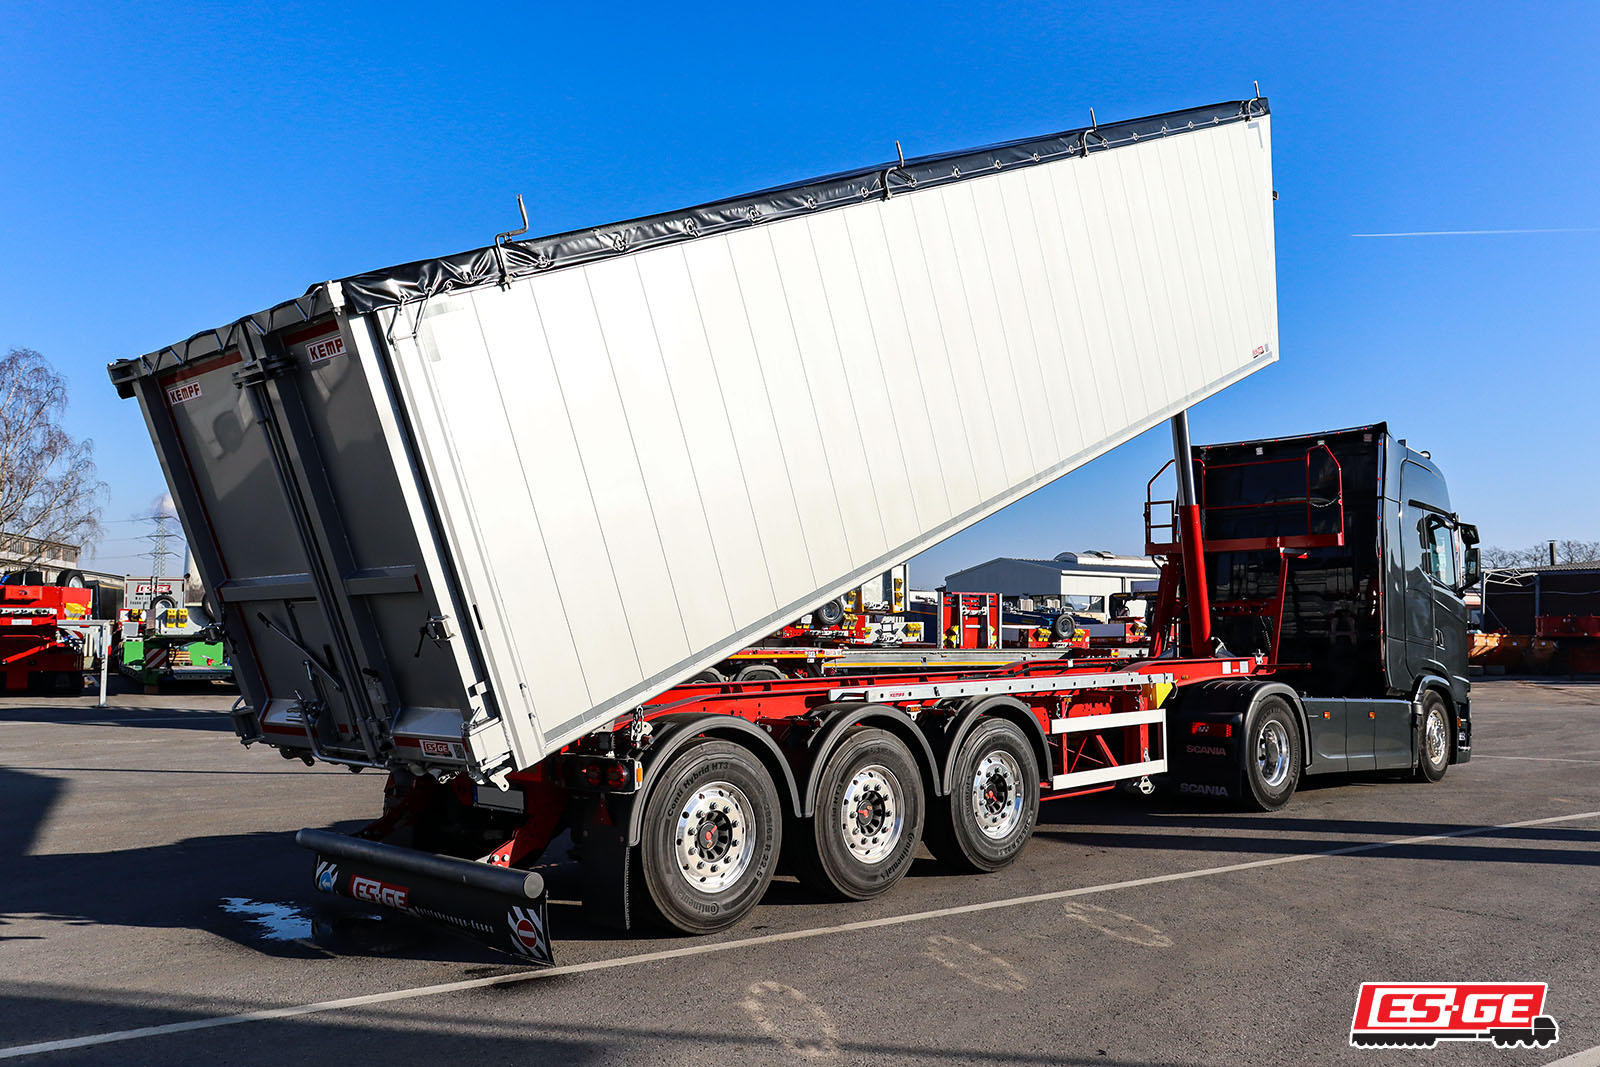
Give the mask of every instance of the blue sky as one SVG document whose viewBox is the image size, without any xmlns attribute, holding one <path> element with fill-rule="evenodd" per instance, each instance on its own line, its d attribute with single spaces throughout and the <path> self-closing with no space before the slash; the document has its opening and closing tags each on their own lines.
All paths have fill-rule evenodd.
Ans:
<svg viewBox="0 0 1600 1067">
<path fill-rule="evenodd" d="M 1001 4 L 727 6 L 341 4 L 331 13 L 303 4 L 177 6 L 8 4 L 0 45 L 7 95 L 0 128 L 0 345 L 42 350 L 71 381 L 70 430 L 95 439 L 111 521 L 146 512 L 165 489 L 135 404 L 116 399 L 103 367 L 295 295 L 314 281 L 483 244 L 515 221 L 514 193 L 526 195 L 535 232 L 558 232 L 883 160 L 899 137 L 910 156 L 1082 125 L 1092 105 L 1103 121 L 1248 96 L 1255 78 L 1272 101 L 1282 361 L 1194 410 L 1196 441 L 1311 431 L 1384 419 L 1445 466 L 1458 508 L 1493 543 L 1600 537 L 1595 416 L 1600 394 L 1600 232 L 1378 239 L 1350 235 L 1391 231 L 1600 227 L 1600 8 L 1592 4 L 1291 5 Z M 1047 555 L 1078 548 L 1137 549 L 1144 481 L 1170 452 L 1158 429 L 918 558 L 912 576 L 919 585 L 994 555 Z M 99 559 L 110 568 L 139 568 L 135 525 L 111 522 Z"/>
</svg>

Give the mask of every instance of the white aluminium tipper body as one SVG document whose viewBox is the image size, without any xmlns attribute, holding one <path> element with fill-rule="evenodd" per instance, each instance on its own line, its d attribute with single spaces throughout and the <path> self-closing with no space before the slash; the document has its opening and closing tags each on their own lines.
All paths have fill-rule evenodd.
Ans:
<svg viewBox="0 0 1600 1067">
<path fill-rule="evenodd" d="M 517 747 L 524 765 L 894 564 L 915 554 L 1277 358 L 1269 119 L 1265 116 L 648 250 L 428 300 L 425 306 L 377 312 L 468 599 L 482 611 L 484 655 L 503 709 L 528 723 Z"/>
<path fill-rule="evenodd" d="M 598 229 L 493 246 L 315 286 L 305 296 L 110 369 L 123 396 L 138 396 L 202 576 L 221 613 L 244 699 L 233 720 L 243 739 L 354 765 L 461 771 L 499 781 L 677 683 L 1277 358 L 1269 109 L 1258 98 L 857 171 Z"/>
</svg>

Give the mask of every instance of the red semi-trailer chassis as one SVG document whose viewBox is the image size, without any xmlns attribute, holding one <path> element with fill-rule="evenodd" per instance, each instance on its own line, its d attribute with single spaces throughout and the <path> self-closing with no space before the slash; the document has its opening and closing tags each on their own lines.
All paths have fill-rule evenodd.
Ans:
<svg viewBox="0 0 1600 1067">
<path fill-rule="evenodd" d="M 552 959 L 540 875 L 515 869 L 534 863 L 561 831 L 571 830 L 585 871 L 585 911 L 604 922 L 632 926 L 644 903 L 637 879 L 638 851 L 649 832 L 645 799 L 696 749 L 722 741 L 752 754 L 772 780 L 786 822 L 818 818 L 825 767 L 853 736 L 880 733 L 909 753 L 921 781 L 913 784 L 930 808 L 974 789 L 957 767 L 965 745 L 982 722 L 1003 721 L 1025 740 L 1031 757 L 1016 764 L 1038 770 L 1037 782 L 998 782 L 1029 800 L 1029 825 L 1036 802 L 1110 790 L 1123 781 L 1142 785 L 1168 769 L 1169 736 L 1164 706 L 1178 688 L 1271 675 L 1271 664 L 1257 658 L 1159 660 L 1067 659 L 1026 662 L 994 671 L 934 670 L 856 677 L 692 684 L 678 687 L 653 698 L 608 733 L 595 734 L 511 778 L 507 795 L 497 798 L 460 776 L 441 783 L 424 776 L 388 789 L 395 802 L 355 840 L 319 831 L 301 831 L 300 842 L 318 852 L 318 887 L 368 903 L 386 904 L 434 920 L 538 963 Z M 417 850 L 444 847 L 427 825 L 455 813 L 504 805 L 506 836 L 475 861 Z M 506 886 L 477 886 L 472 868 L 498 867 L 521 887 L 508 906 Z M 414 848 L 379 844 L 408 837 Z"/>
<path fill-rule="evenodd" d="M 1096 657 L 1077 651 L 982 669 L 956 663 L 854 675 L 683 684 L 649 699 L 612 725 L 509 777 L 501 795 L 459 776 L 439 782 L 416 769 L 392 774 L 386 812 L 355 841 L 321 831 L 301 831 L 300 843 L 317 851 L 319 888 L 429 917 L 538 962 L 552 958 L 540 876 L 525 871 L 564 829 L 570 831 L 583 867 L 585 909 L 599 920 L 628 927 L 642 910 L 685 932 L 710 932 L 737 923 L 759 900 L 783 850 L 803 882 L 826 895 L 857 900 L 883 893 L 906 872 L 920 837 L 939 858 L 961 869 L 996 870 L 1012 861 L 1030 837 L 1039 801 L 1108 790 L 1125 781 L 1149 790 L 1151 777 L 1171 771 L 1175 751 L 1200 752 L 1199 778 L 1183 791 L 1239 797 L 1268 808 L 1287 803 L 1296 779 L 1274 792 L 1239 790 L 1240 769 L 1297 765 L 1306 733 L 1301 698 L 1279 675 L 1300 669 L 1276 661 L 1285 599 L 1281 571 L 1276 597 L 1240 603 L 1206 603 L 1204 542 L 1185 422 L 1173 420 L 1179 479 L 1169 540 L 1157 541 L 1156 500 L 1145 508 L 1150 552 L 1166 555 L 1146 659 Z M 1266 653 L 1232 655 L 1218 649 L 1208 631 L 1214 610 L 1272 619 L 1273 642 Z M 1342 525 L 1336 532 L 1228 541 L 1227 550 L 1278 552 L 1282 562 L 1303 549 L 1343 543 Z M 423 753 L 460 739 L 396 736 L 400 751 Z M 750 893 L 733 893 L 752 869 L 760 873 Z M 1248 725 L 1275 716 L 1285 723 L 1281 732 Z M 508 881 L 488 887 L 484 870 L 501 869 Z M 1245 753 L 1247 731 L 1265 749 Z M 409 849 L 380 842 L 408 839 Z"/>
</svg>

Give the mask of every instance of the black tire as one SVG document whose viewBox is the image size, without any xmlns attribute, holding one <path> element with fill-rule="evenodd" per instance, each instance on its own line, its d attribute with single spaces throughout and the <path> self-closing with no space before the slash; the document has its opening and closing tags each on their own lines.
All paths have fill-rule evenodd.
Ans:
<svg viewBox="0 0 1600 1067">
<path fill-rule="evenodd" d="M 733 679 L 737 682 L 777 681 L 783 679 L 784 675 L 780 669 L 774 666 L 766 664 L 751 664 L 740 669 Z"/>
<path fill-rule="evenodd" d="M 836 599 L 828 601 L 814 609 L 812 613 L 813 622 L 817 625 L 823 627 L 835 627 L 844 621 L 845 610 L 841 602 Z"/>
<path fill-rule="evenodd" d="M 922 773 L 906 745 L 886 730 L 857 726 L 838 744 L 819 772 L 814 818 L 800 822 L 792 841 L 793 869 L 803 885 L 820 895 L 834 899 L 866 900 L 886 893 L 909 871 L 922 835 L 925 807 Z"/>
<path fill-rule="evenodd" d="M 1014 862 L 1028 842 L 1037 821 L 1040 798 L 1040 777 L 1033 748 L 1019 727 L 1003 718 L 982 718 L 963 740 L 954 761 L 949 795 L 932 801 L 925 841 L 934 856 L 951 867 L 972 872 L 986 873 L 999 870 Z"/>
<path fill-rule="evenodd" d="M 1286 700 L 1278 696 L 1269 696 L 1260 703 L 1248 718 L 1244 740 L 1243 798 L 1248 806 L 1261 811 L 1275 811 L 1286 805 L 1297 787 L 1302 768 L 1302 740 L 1297 716 Z"/>
<path fill-rule="evenodd" d="M 706 934 L 730 927 L 745 917 L 759 902 L 770 883 L 781 850 L 783 814 L 776 787 L 762 762 L 749 750 L 731 742 L 707 738 L 699 740 L 674 757 L 655 782 L 645 803 L 642 836 L 636 859 L 638 876 L 657 918 L 668 927 L 689 934 Z M 718 859 L 737 865 L 737 874 L 731 876 Z M 696 844 L 707 833 L 706 846 Z"/>
<path fill-rule="evenodd" d="M 1058 640 L 1070 639 L 1077 627 L 1075 618 L 1070 614 L 1065 613 L 1057 616 L 1052 622 L 1051 631 L 1054 638 Z"/>
<path fill-rule="evenodd" d="M 707 682 L 720 683 L 727 680 L 725 675 L 720 671 L 715 668 L 707 668 L 687 680 L 690 683 L 700 683 Z"/>
<path fill-rule="evenodd" d="M 1418 742 L 1417 765 L 1414 775 L 1416 780 L 1430 783 L 1440 781 L 1447 773 L 1451 755 L 1452 719 L 1445 699 L 1436 691 L 1427 689 L 1422 698 L 1422 719 Z"/>
<path fill-rule="evenodd" d="M 58 573 L 55 583 L 57 587 L 86 588 L 86 581 L 82 572 L 75 570 L 64 570 Z"/>
<path fill-rule="evenodd" d="M 177 603 L 171 595 L 162 594 L 152 598 L 146 612 L 146 621 L 150 624 L 149 629 L 154 632 L 158 627 L 164 623 L 163 612 L 176 609 Z"/>
</svg>

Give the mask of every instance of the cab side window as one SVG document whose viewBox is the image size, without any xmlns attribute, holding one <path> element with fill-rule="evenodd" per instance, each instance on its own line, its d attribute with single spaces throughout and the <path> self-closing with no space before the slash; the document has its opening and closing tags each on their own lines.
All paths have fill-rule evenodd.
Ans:
<svg viewBox="0 0 1600 1067">
<path fill-rule="evenodd" d="M 1453 588 L 1457 585 L 1458 571 L 1455 550 L 1455 540 L 1452 526 L 1445 518 L 1430 515 L 1424 518 L 1420 526 L 1423 562 L 1425 568 L 1433 578 L 1442 584 Z"/>
</svg>

